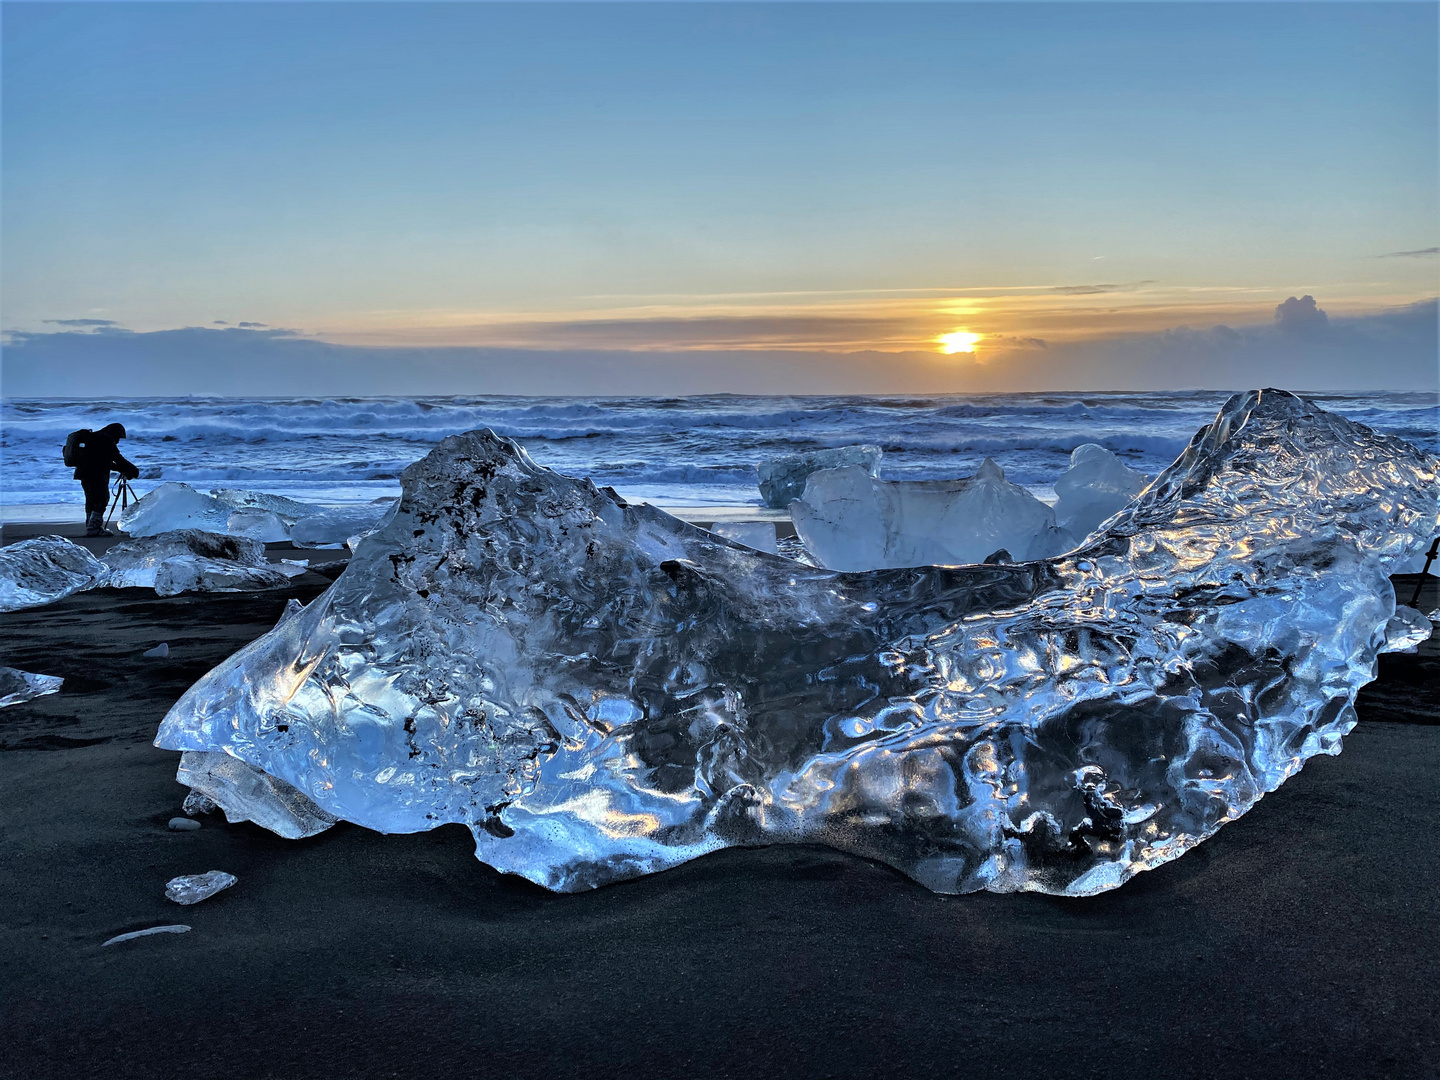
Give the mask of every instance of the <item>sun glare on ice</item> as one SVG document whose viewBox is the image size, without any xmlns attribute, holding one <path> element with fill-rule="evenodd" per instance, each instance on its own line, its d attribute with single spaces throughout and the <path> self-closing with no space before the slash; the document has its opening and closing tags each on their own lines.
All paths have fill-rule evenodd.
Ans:
<svg viewBox="0 0 1440 1080">
<path fill-rule="evenodd" d="M 973 353 L 975 346 L 983 335 L 966 331 L 956 331 L 940 335 L 935 340 L 941 347 L 941 351 L 946 354 L 967 353 Z"/>
</svg>

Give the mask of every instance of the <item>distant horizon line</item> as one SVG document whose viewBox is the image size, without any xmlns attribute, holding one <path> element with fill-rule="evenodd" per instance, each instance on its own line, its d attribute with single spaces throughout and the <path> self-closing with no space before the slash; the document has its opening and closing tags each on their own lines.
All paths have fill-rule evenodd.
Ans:
<svg viewBox="0 0 1440 1080">
<path fill-rule="evenodd" d="M 12 397 L 0 392 L 0 403 L 22 402 L 31 403 L 220 400 L 253 401 L 350 400 L 354 401 L 491 399 L 628 400 L 688 400 L 713 398 L 802 399 L 862 398 L 873 399 L 926 399 L 956 397 L 1031 397 L 1061 395 L 1071 396 L 1244 394 L 1250 392 L 1285 392 L 1302 398 L 1306 395 L 1360 397 L 1379 395 L 1394 396 L 1422 395 L 1435 397 L 1440 403 L 1440 383 L 1435 389 L 1401 390 L 1386 389 L 1354 390 L 1268 386 L 1229 387 L 1197 387 L 1174 389 L 1054 389 L 1011 391 L 971 391 L 864 393 L 759 393 L 725 392 L 658 394 L 514 393 L 333 394 L 255 395 L 213 393 L 130 395 L 56 395 Z"/>
</svg>

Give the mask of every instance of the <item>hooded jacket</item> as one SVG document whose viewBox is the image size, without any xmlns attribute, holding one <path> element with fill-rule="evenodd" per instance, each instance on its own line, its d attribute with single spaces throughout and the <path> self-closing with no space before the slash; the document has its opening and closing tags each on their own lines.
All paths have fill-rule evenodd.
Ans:
<svg viewBox="0 0 1440 1080">
<path fill-rule="evenodd" d="M 108 425 L 98 431 L 82 435 L 77 447 L 77 463 L 73 475 L 76 480 L 102 480 L 107 482 L 112 469 L 127 479 L 135 479 L 139 474 L 139 469 L 118 451 L 118 441 L 126 435 L 124 427 L 118 423 Z"/>
</svg>

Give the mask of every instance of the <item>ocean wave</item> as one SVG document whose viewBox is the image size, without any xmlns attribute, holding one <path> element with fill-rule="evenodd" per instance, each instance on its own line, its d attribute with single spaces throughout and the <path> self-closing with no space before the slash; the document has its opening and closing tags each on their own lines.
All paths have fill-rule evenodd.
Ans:
<svg viewBox="0 0 1440 1080">
<path fill-rule="evenodd" d="M 486 397 L 367 398 L 363 397 L 0 400 L 0 459 L 5 477 L 0 501 L 27 502 L 35 492 L 69 492 L 76 486 L 59 457 L 69 431 L 119 421 L 131 431 L 124 449 L 141 467 L 187 483 L 315 492 L 392 486 L 402 469 L 446 437 L 487 426 L 524 444 L 541 464 L 606 484 L 663 493 L 674 500 L 749 499 L 758 461 L 785 453 L 867 442 L 885 448 L 884 476 L 938 479 L 971 473 L 984 457 L 993 457 L 1017 483 L 1044 487 L 1065 470 L 1069 453 L 1081 443 L 1097 442 L 1146 472 L 1159 471 L 1184 449 L 1194 431 L 1211 420 L 1224 394 L 1200 391 L 1179 393 L 1076 393 L 953 395 L 594 398 Z M 1326 407 L 1429 449 L 1440 446 L 1440 415 L 1434 394 L 1326 395 Z"/>
</svg>

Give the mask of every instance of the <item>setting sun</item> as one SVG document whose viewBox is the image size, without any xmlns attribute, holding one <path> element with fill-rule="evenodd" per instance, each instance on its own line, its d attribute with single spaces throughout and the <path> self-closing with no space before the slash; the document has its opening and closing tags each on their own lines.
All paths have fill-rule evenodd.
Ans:
<svg viewBox="0 0 1440 1080">
<path fill-rule="evenodd" d="M 955 331 L 940 335 L 934 340 L 942 346 L 942 351 L 947 354 L 966 353 L 972 353 L 976 344 L 980 339 L 982 335 L 965 331 Z"/>
</svg>

